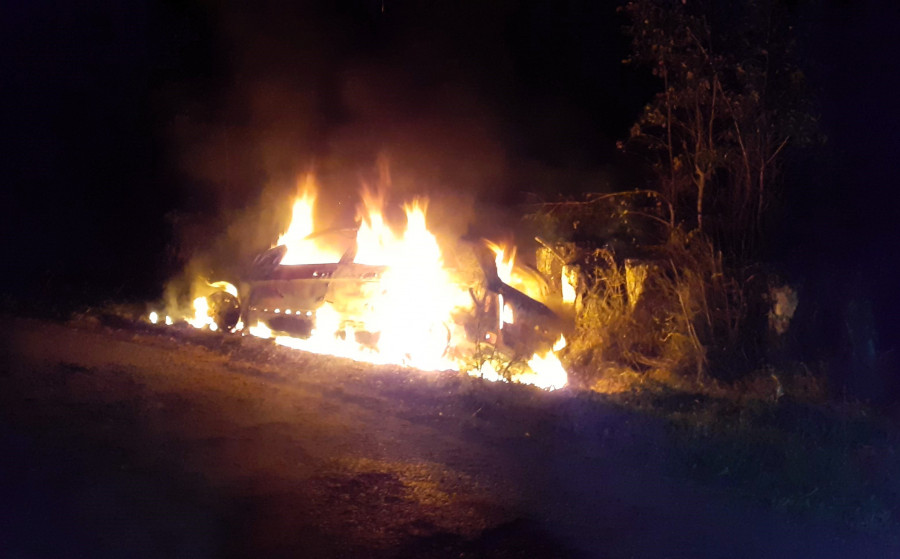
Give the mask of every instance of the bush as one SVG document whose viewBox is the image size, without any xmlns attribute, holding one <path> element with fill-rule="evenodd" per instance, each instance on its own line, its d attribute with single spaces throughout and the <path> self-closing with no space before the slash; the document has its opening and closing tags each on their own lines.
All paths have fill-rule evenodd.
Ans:
<svg viewBox="0 0 900 559">
<path fill-rule="evenodd" d="M 740 371 L 741 329 L 746 314 L 741 284 L 724 270 L 721 254 L 715 251 L 707 238 L 697 233 L 687 234 L 675 227 L 664 244 L 656 248 L 652 259 L 619 261 L 608 249 L 596 249 L 581 261 L 582 293 L 575 320 L 575 334 L 570 344 L 569 356 L 581 381 L 592 385 L 613 364 L 624 365 L 641 374 L 653 370 L 664 370 L 701 384 L 712 377 L 733 377 Z"/>
</svg>

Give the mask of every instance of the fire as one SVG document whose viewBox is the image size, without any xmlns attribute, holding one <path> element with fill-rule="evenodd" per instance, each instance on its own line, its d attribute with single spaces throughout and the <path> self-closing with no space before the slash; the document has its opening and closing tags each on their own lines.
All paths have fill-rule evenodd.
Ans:
<svg viewBox="0 0 900 559">
<path fill-rule="evenodd" d="M 209 313 L 209 305 L 206 296 L 201 296 L 194 299 L 192 304 L 194 311 L 194 317 L 187 319 L 187 322 L 196 328 L 202 328 L 214 324 L 213 320 Z"/>
<path fill-rule="evenodd" d="M 540 388 L 551 390 L 564 387 L 567 383 L 567 373 L 558 358 L 554 353 L 551 352 L 544 355 L 539 355 L 535 354 L 527 363 L 535 375 L 525 375 L 517 381 L 527 384 L 532 384 Z"/>
<path fill-rule="evenodd" d="M 315 181 L 313 175 L 307 175 L 292 208 L 292 218 L 288 229 L 280 235 L 275 246 L 285 246 L 287 251 L 280 264 L 285 265 L 322 262 L 336 262 L 341 256 L 340 252 L 330 247 L 323 247 L 309 236 L 315 232 L 314 212 L 316 196 L 315 191 Z"/>
<path fill-rule="evenodd" d="M 226 292 L 234 297 L 238 297 L 238 291 L 236 287 L 232 284 L 228 282 L 224 281 L 219 281 L 212 283 L 208 283 L 209 286 L 216 290 L 220 290 Z"/>
<path fill-rule="evenodd" d="M 233 297 L 237 298 L 238 294 L 238 290 L 232 283 L 222 281 L 212 283 L 202 282 L 206 285 L 196 288 L 203 294 L 194 298 L 192 303 L 193 315 L 185 318 L 186 322 L 197 329 L 207 328 L 213 331 L 219 330 L 214 315 L 214 310 L 210 306 L 210 301 L 209 296 L 216 292 L 225 292 Z M 155 323 L 153 316 L 157 314 L 153 312 L 150 318 L 151 322 Z M 170 325 L 170 317 L 166 316 L 166 323 Z"/>
<path fill-rule="evenodd" d="M 567 373 L 556 354 L 560 350 L 566 346 L 565 336 L 561 335 L 554 345 L 551 351 L 541 355 L 535 354 L 528 362 L 529 367 L 534 375 L 525 375 L 518 381 L 525 383 L 534 385 L 540 388 L 551 390 L 564 387 L 568 381 Z"/>
<path fill-rule="evenodd" d="M 448 344 L 448 326 L 454 311 L 471 305 L 471 299 L 466 291 L 452 281 L 443 265 L 442 254 L 435 238 L 425 227 L 425 208 L 416 203 L 406 208 L 407 226 L 405 233 L 391 246 L 384 246 L 383 262 L 389 266 L 382 279 L 384 289 L 382 298 L 373 305 L 377 310 L 371 321 L 381 333 L 379 351 L 422 368 L 446 368 L 448 364 L 441 361 Z"/>
<path fill-rule="evenodd" d="M 511 305 L 503 301 L 502 295 L 498 296 L 500 309 L 500 319 L 499 328 L 502 329 L 504 324 L 514 324 L 515 320 L 514 311 Z"/>
<path fill-rule="evenodd" d="M 267 339 L 272 337 L 272 331 L 265 324 L 261 322 L 257 322 L 257 324 L 249 327 L 249 333 L 254 336 Z"/>
<path fill-rule="evenodd" d="M 508 285 L 512 285 L 516 279 L 513 274 L 515 264 L 516 250 L 514 246 L 510 252 L 500 245 L 487 241 L 487 245 L 495 255 L 495 262 L 499 279 Z"/>
<path fill-rule="evenodd" d="M 377 363 L 398 363 L 424 369 L 457 369 L 456 364 L 445 357 L 456 329 L 451 323 L 453 313 L 471 306 L 471 298 L 463 287 L 453 282 L 444 265 L 441 250 L 435 237 L 426 227 L 426 209 L 424 203 L 414 202 L 405 208 L 407 223 L 403 234 L 396 234 L 386 222 L 383 211 L 383 200 L 375 194 L 365 193 L 361 210 L 361 224 L 357 232 L 355 263 L 383 266 L 387 269 L 380 279 L 380 288 L 368 302 L 366 316 L 359 317 L 367 332 L 376 332 L 378 339 L 375 345 L 359 341 L 357 327 L 345 323 L 331 304 L 325 303 L 315 311 L 315 327 L 308 338 L 275 337 L 276 343 L 299 349 Z M 295 217 L 299 215 L 304 221 L 303 229 L 297 229 L 292 222 L 289 231 L 311 231 L 314 227 L 311 208 L 306 205 L 315 198 L 307 192 L 295 204 Z M 321 257 L 321 252 L 299 252 L 288 262 L 306 262 Z M 271 337 L 271 331 L 263 330 L 257 325 L 250 333 Z M 309 248 L 309 244 L 295 243 L 295 247 Z M 333 256 L 324 262 L 333 262 L 338 259 Z M 296 212 L 299 205 L 303 212 Z"/>
<path fill-rule="evenodd" d="M 371 199 L 366 202 L 367 215 L 357 237 L 357 242 L 360 249 L 356 260 L 362 263 L 377 263 L 388 267 L 381 280 L 383 289 L 380 295 L 372 304 L 373 312 L 367 320 L 381 334 L 377 350 L 391 361 L 401 362 L 425 369 L 456 368 L 443 358 L 453 335 L 452 313 L 471 307 L 471 299 L 467 291 L 452 279 L 444 265 L 442 253 L 435 237 L 426 227 L 426 206 L 417 201 L 405 207 L 407 225 L 402 235 L 394 235 L 385 224 L 381 209 Z"/>
<path fill-rule="evenodd" d="M 468 286 L 460 283 L 445 263 L 440 244 L 427 226 L 427 203 L 416 200 L 404 207 L 406 220 L 405 228 L 392 228 L 385 216 L 384 199 L 375 193 L 364 192 L 358 214 L 359 224 L 354 252 L 345 254 L 340 247 L 328 246 L 316 236 L 315 204 L 316 192 L 313 177 L 306 177 L 292 206 L 292 221 L 274 245 L 287 247 L 279 265 L 343 263 L 352 256 L 352 265 L 376 266 L 381 276 L 367 284 L 363 308 L 350 316 L 341 311 L 340 301 L 325 300 L 312 309 L 271 308 L 259 309 L 287 320 L 308 319 L 313 326 L 302 336 L 292 337 L 261 320 L 247 326 L 245 333 L 262 338 L 273 339 L 276 344 L 312 352 L 334 355 L 372 363 L 405 365 L 425 370 L 462 370 L 470 367 L 463 353 L 468 350 L 466 329 L 454 318 L 473 313 L 473 298 Z M 566 385 L 566 373 L 556 354 L 566 343 L 561 339 L 551 352 L 533 355 L 527 362 L 530 370 L 513 376 L 512 380 L 551 390 Z M 227 282 L 205 283 L 207 291 L 193 300 L 193 314 L 183 319 L 196 328 L 216 329 L 215 311 L 207 298 L 212 292 L 225 292 L 237 299 L 239 290 Z M 515 284 L 515 251 L 491 245 L 495 253 L 498 274 L 504 283 Z M 513 308 L 498 294 L 499 326 L 516 323 Z M 485 362 L 473 373 L 492 380 L 502 379 L 493 364 Z M 159 321 L 159 314 L 152 313 L 151 322 Z"/>
<path fill-rule="evenodd" d="M 568 375 L 556 353 L 566 346 L 565 336 L 561 335 L 550 351 L 540 354 L 533 355 L 528 361 L 528 370 L 520 373 L 511 375 L 507 372 L 513 382 L 532 385 L 547 390 L 555 390 L 565 387 L 568 382 Z M 504 380 L 504 375 L 499 372 L 493 361 L 486 360 L 474 374 L 490 381 L 497 381 Z"/>
<path fill-rule="evenodd" d="M 485 241 L 487 246 L 494 254 L 498 278 L 504 283 L 526 294 L 530 297 L 539 301 L 545 299 L 546 289 L 535 279 L 534 275 L 527 272 L 521 267 L 519 267 L 516 259 L 517 255 L 516 247 L 509 248 L 489 241 Z M 512 320 L 507 320 L 506 323 L 512 323 Z"/>
</svg>

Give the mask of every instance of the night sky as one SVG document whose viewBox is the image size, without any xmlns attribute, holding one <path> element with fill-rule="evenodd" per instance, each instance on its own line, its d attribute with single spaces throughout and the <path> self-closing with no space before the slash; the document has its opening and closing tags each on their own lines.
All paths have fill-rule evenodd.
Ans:
<svg viewBox="0 0 900 559">
<path fill-rule="evenodd" d="M 292 191 L 298 174 L 314 167 L 333 202 L 346 200 L 370 174 L 380 153 L 389 156 L 398 194 L 421 192 L 453 203 L 474 200 L 492 207 L 511 207 L 529 192 L 547 198 L 646 186 L 615 148 L 657 86 L 646 71 L 621 65 L 629 49 L 615 1 L 358 1 L 328 2 L 86 2 L 70 3 L 20 2 L 6 7 L 2 21 L 2 152 L 4 263 L 6 291 L 13 297 L 86 300 L 155 298 L 194 244 L 201 244 L 257 208 Z M 876 309 L 881 347 L 893 347 L 900 307 L 892 271 L 898 258 L 895 155 L 898 151 L 897 7 L 871 0 L 864 2 L 795 1 L 801 60 L 813 90 L 827 144 L 797 158 L 786 177 L 785 237 L 770 256 L 817 296 L 846 297 L 856 291 Z"/>
</svg>

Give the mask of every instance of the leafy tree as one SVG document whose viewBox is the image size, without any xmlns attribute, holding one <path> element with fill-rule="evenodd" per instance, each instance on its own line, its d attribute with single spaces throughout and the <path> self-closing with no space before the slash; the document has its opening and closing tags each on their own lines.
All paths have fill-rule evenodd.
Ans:
<svg viewBox="0 0 900 559">
<path fill-rule="evenodd" d="M 765 229 L 764 218 L 777 198 L 778 174 L 786 145 L 809 141 L 813 122 L 805 105 L 803 73 L 791 62 L 793 43 L 791 38 L 790 13 L 776 0 L 746 0 L 739 2 L 676 0 L 633 0 L 621 8 L 629 22 L 626 29 L 632 40 L 632 55 L 625 62 L 648 66 L 661 81 L 662 89 L 644 108 L 623 148 L 649 156 L 662 194 L 674 204 L 679 222 L 713 236 L 737 254 L 753 254 Z"/>
</svg>

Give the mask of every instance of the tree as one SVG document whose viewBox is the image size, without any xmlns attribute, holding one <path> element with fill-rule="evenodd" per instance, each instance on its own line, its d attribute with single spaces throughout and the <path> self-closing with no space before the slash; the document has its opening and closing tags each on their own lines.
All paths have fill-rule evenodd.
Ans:
<svg viewBox="0 0 900 559">
<path fill-rule="evenodd" d="M 736 254 L 749 255 L 756 251 L 765 229 L 764 219 L 777 195 L 778 173 L 786 145 L 807 140 L 813 120 L 804 106 L 804 74 L 791 62 L 790 14 L 775 0 L 746 0 L 742 2 L 707 2 L 684 0 L 633 0 L 621 8 L 630 22 L 625 30 L 632 40 L 632 55 L 625 62 L 648 66 L 661 81 L 662 89 L 644 108 L 623 148 L 649 155 L 662 192 L 676 208 L 679 222 L 711 235 Z"/>
</svg>

